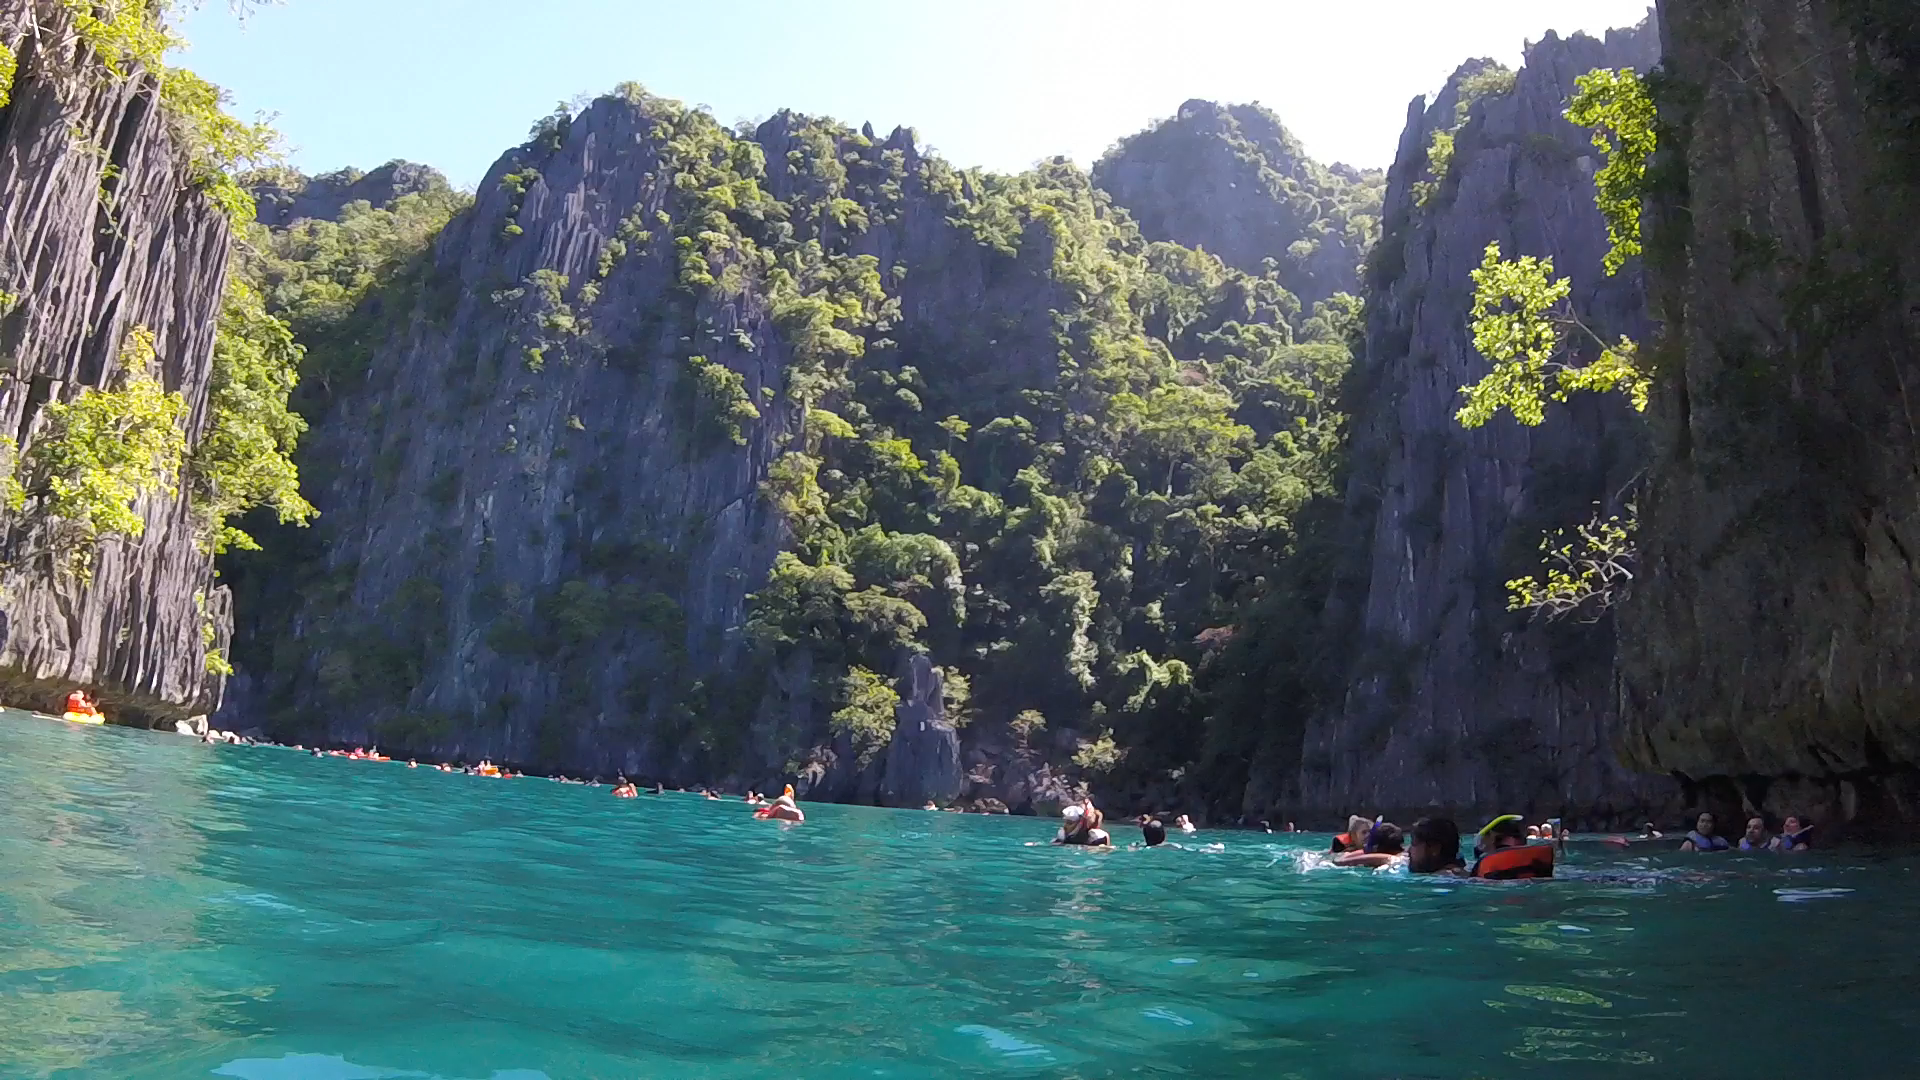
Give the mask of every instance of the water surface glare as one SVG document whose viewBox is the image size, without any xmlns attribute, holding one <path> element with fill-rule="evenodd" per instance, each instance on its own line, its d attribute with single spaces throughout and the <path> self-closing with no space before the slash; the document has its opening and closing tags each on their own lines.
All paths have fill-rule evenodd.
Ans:
<svg viewBox="0 0 1920 1080">
<path fill-rule="evenodd" d="M 1906 1033 L 1920 1028 L 1918 859 L 1909 856 L 1687 857 L 1575 844 L 1563 881 L 1497 885 L 1326 869 L 1309 854 L 1326 839 L 1207 831 L 1181 848 L 1103 853 L 1026 846 L 1051 835 L 1052 822 L 815 805 L 800 828 L 753 821 L 743 805 L 678 794 L 629 800 L 537 779 L 491 780 L 118 729 L 85 729 L 8 711 L 0 715 L 0 1076 L 287 1080 L 1051 1076 L 1399 1077 L 1913 1075 Z"/>
</svg>

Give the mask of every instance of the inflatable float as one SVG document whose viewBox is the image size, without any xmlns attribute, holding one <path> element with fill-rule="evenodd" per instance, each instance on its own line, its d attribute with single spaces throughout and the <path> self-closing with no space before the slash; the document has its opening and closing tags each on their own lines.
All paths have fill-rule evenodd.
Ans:
<svg viewBox="0 0 1920 1080">
<path fill-rule="evenodd" d="M 98 713 L 84 713 L 69 711 L 62 714 L 58 719 L 77 724 L 92 725 L 105 725 L 105 717 Z"/>
</svg>

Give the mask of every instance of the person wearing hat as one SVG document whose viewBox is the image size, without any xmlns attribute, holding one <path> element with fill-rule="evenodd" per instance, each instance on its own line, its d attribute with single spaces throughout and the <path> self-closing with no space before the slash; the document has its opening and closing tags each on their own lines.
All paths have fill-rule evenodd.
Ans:
<svg viewBox="0 0 1920 1080">
<path fill-rule="evenodd" d="M 1063 826 L 1053 840 L 1053 844 L 1080 846 L 1109 846 L 1111 842 L 1108 833 L 1103 829 L 1104 819 L 1100 811 L 1092 805 L 1090 799 L 1085 799 L 1062 809 Z"/>
<path fill-rule="evenodd" d="M 1477 858 L 1471 876 L 1493 880 L 1548 878 L 1553 876 L 1554 848 L 1551 844 L 1529 845 L 1521 816 L 1508 814 L 1496 817 L 1481 830 L 1476 841 Z"/>
</svg>

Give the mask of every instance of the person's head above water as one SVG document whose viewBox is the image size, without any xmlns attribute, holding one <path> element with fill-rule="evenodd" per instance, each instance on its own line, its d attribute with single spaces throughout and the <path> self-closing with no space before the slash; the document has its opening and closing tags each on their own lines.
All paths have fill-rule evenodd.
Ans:
<svg viewBox="0 0 1920 1080">
<path fill-rule="evenodd" d="M 1458 827 L 1451 819 L 1442 817 L 1427 817 L 1417 821 L 1410 832 L 1409 871 L 1413 873 L 1431 873 L 1463 864 L 1459 854 L 1460 839 Z"/>
<path fill-rule="evenodd" d="M 1359 815 L 1350 815 L 1347 825 L 1346 833 L 1355 847 L 1364 844 L 1366 836 L 1374 824 L 1372 820 Z"/>
<path fill-rule="evenodd" d="M 1801 819 L 1796 816 L 1788 816 L 1783 823 L 1783 833 L 1791 835 L 1804 831 L 1804 826 Z"/>
<path fill-rule="evenodd" d="M 1149 819 L 1141 825 L 1144 843 L 1149 847 L 1163 844 L 1166 838 L 1166 830 L 1164 825 L 1156 820 Z"/>
<path fill-rule="evenodd" d="M 1403 831 L 1395 824 L 1388 822 L 1382 822 L 1372 827 L 1366 847 L 1371 853 L 1393 855 L 1403 853 Z"/>
<path fill-rule="evenodd" d="M 1501 847 L 1524 845 L 1526 841 L 1526 835 L 1519 815 L 1501 815 L 1493 820 L 1479 832 L 1476 842 L 1476 850 L 1483 851 L 1495 850 Z"/>
<path fill-rule="evenodd" d="M 1757 843 L 1766 837 L 1766 830 L 1764 820 L 1757 816 L 1750 818 L 1747 822 L 1745 832 L 1745 838 L 1751 842 Z"/>
<path fill-rule="evenodd" d="M 1715 819 L 1713 814 L 1709 812 L 1702 812 L 1696 820 L 1696 829 L 1702 836 L 1713 836 L 1715 829 Z"/>
</svg>

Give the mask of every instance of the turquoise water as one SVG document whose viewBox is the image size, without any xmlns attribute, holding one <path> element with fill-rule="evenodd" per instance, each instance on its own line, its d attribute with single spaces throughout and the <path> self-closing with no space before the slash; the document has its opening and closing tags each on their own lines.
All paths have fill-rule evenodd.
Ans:
<svg viewBox="0 0 1920 1080">
<path fill-rule="evenodd" d="M 0 713 L 0 1077 L 237 1077 L 243 1080 L 372 1080 L 382 1078 L 1139 1076 L 1388 1077 L 1910 1075 L 1907 1033 L 1918 1023 L 1916 858 L 1819 855 L 1798 859 L 1623 857 L 1577 843 L 1568 862 L 1588 879 L 1493 886 L 1314 868 L 1309 838 L 1202 832 L 1224 848 L 1101 853 L 1026 846 L 1051 836 L 1052 822 L 819 805 L 799 828 L 752 821 L 743 805 L 682 795 L 633 799 L 534 779 L 490 780 L 117 729 L 87 729 Z"/>
</svg>

